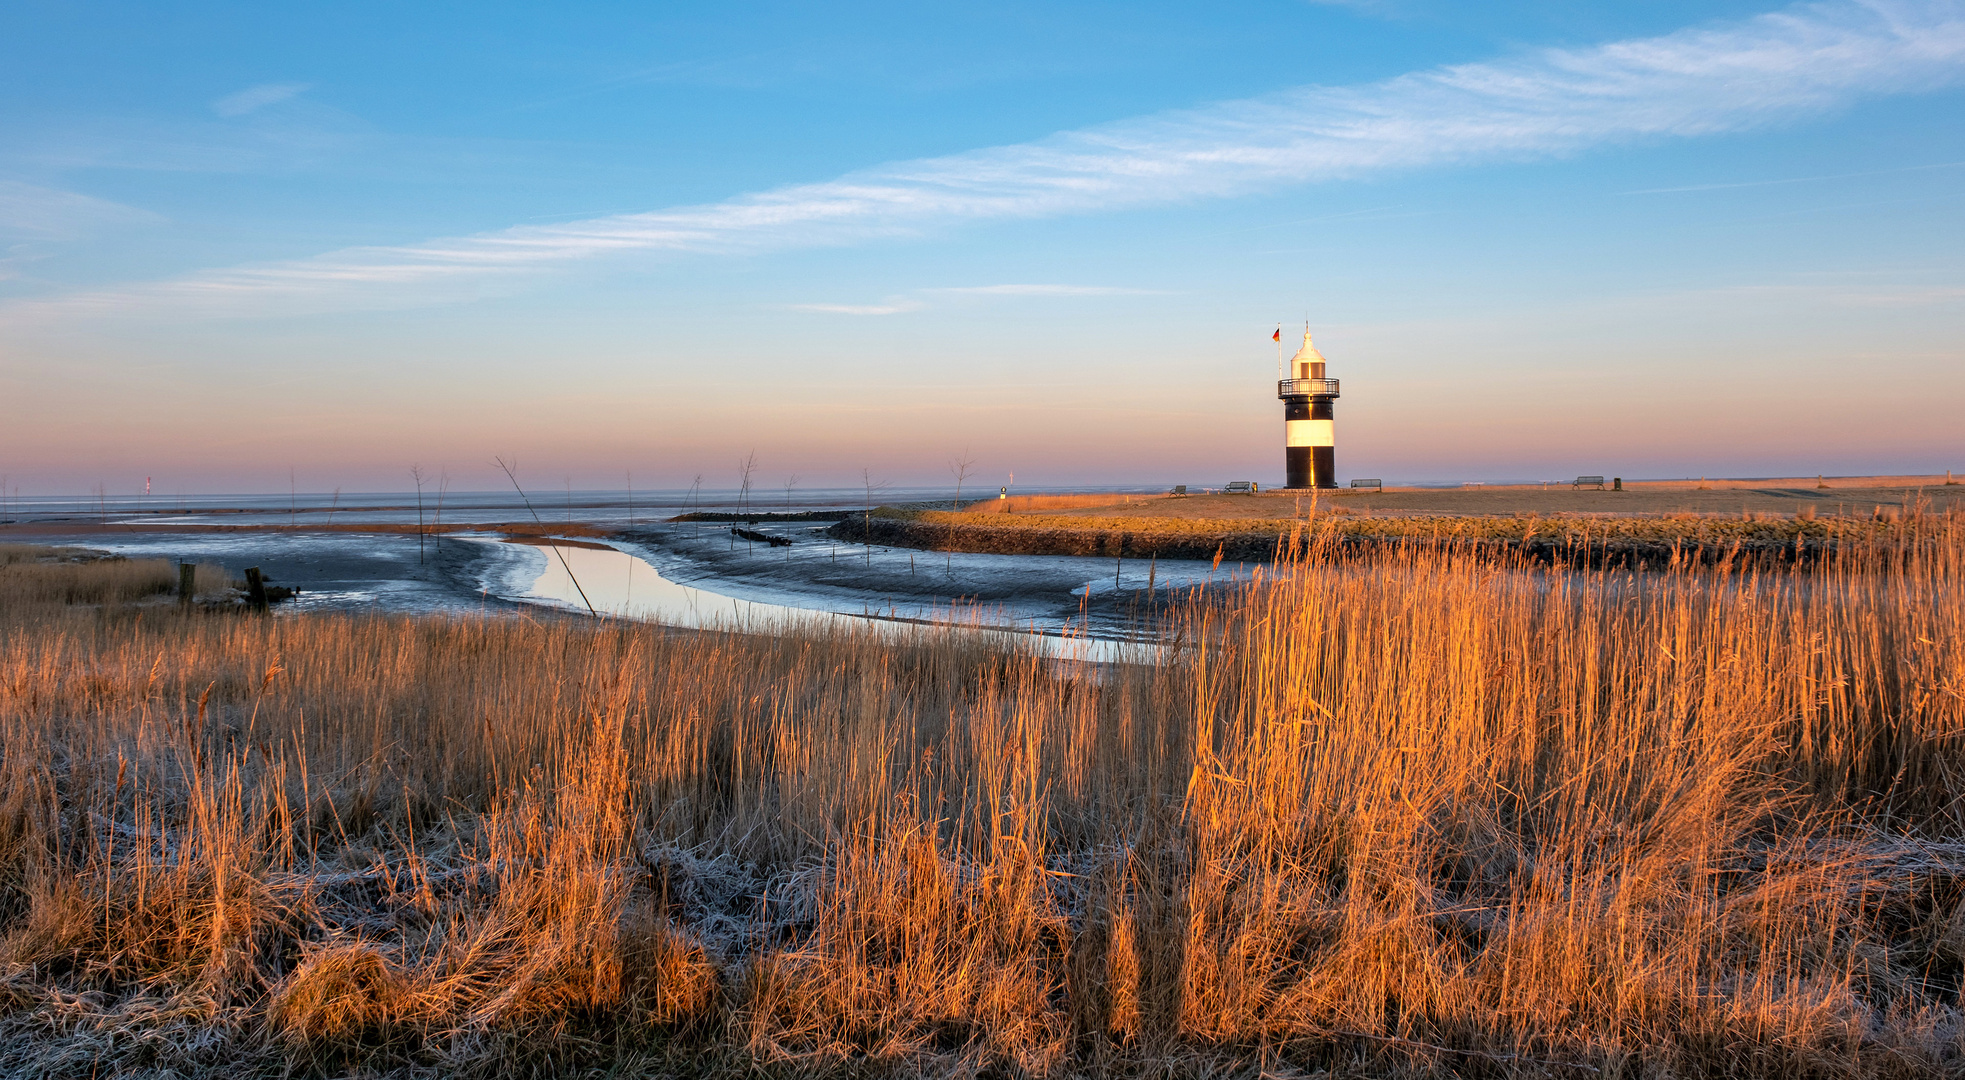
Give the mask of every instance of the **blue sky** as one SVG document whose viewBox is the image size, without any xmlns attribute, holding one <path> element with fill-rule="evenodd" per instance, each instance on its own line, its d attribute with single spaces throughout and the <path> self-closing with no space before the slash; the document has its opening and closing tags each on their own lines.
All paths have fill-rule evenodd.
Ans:
<svg viewBox="0 0 1965 1080">
<path fill-rule="evenodd" d="M 128 490 L 148 474 L 188 490 L 361 487 L 394 488 L 411 460 L 492 487 L 494 453 L 580 485 L 716 483 L 746 452 L 805 483 L 934 482 L 955 453 L 1034 485 L 1281 479 L 1272 329 L 1310 319 L 1346 393 L 1338 408 L 1339 473 L 1414 480 L 1965 471 L 1965 212 L 1965 7 L 1955 3 L 1562 6 L 1413 3 L 1209 6 L 585 5 L 572 9 L 17 5 L 0 52 L 0 471 L 24 491 Z"/>
</svg>

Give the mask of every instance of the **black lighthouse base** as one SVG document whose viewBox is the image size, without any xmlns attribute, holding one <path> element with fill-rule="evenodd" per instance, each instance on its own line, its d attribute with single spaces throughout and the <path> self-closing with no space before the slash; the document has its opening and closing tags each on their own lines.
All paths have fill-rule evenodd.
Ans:
<svg viewBox="0 0 1965 1080">
<path fill-rule="evenodd" d="M 1314 482 L 1313 448 L 1305 446 L 1286 447 L 1286 489 L 1302 489 L 1311 487 Z"/>
<path fill-rule="evenodd" d="M 1337 487 L 1334 463 L 1334 446 L 1328 443 L 1330 427 L 1326 423 L 1319 434 L 1314 432 L 1303 445 L 1286 445 L 1286 489 L 1331 489 Z M 1290 421 L 1331 421 L 1334 417 L 1333 400 L 1322 395 L 1313 398 L 1291 397 L 1285 399 L 1286 429 L 1291 431 L 1293 442 L 1295 426 Z M 1314 445 L 1313 441 L 1325 441 L 1325 445 Z"/>
</svg>

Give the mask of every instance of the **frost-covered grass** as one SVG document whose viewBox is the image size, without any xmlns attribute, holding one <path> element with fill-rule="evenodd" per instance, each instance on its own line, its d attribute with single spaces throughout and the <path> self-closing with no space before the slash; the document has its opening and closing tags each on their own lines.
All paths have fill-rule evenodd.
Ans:
<svg viewBox="0 0 1965 1080">
<path fill-rule="evenodd" d="M 686 634 L 590 619 L 258 617 L 10 592 L 0 604 L 0 1075 L 634 1075 L 654 1072 L 1213 1075 L 1363 1074 L 1877 1076 L 1959 1072 L 1965 925 L 1965 537 L 1954 520 L 1926 518 L 1795 568 L 1756 574 L 1686 562 L 1649 575 L 1532 565 L 1446 545 L 1385 545 L 1341 556 L 1330 536 L 1233 595 L 1190 593 L 1174 613 L 1179 643 L 1153 665 L 1081 669 L 932 634 L 899 643 L 842 629 L 773 635 Z"/>
</svg>

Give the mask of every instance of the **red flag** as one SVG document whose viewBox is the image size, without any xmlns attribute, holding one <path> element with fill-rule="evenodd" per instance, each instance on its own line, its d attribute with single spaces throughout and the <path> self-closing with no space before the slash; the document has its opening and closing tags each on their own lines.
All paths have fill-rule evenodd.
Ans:
<svg viewBox="0 0 1965 1080">
<path fill-rule="evenodd" d="M 1272 336 L 1272 341 L 1280 342 L 1280 328 L 1278 328 Z"/>
</svg>

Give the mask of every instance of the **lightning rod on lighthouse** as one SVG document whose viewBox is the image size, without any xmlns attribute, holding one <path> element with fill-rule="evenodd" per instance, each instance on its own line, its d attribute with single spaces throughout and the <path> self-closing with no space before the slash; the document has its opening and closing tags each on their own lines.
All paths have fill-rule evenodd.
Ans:
<svg viewBox="0 0 1965 1080">
<path fill-rule="evenodd" d="M 1334 462 L 1334 402 L 1339 396 L 1339 380 L 1326 378 L 1326 360 L 1313 345 L 1311 334 L 1306 324 L 1302 347 L 1290 362 L 1289 377 L 1278 381 L 1278 397 L 1285 403 L 1286 488 L 1336 488 Z"/>
</svg>

